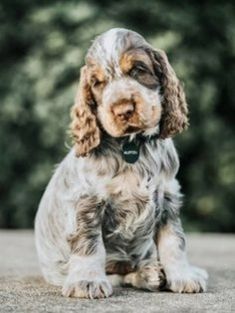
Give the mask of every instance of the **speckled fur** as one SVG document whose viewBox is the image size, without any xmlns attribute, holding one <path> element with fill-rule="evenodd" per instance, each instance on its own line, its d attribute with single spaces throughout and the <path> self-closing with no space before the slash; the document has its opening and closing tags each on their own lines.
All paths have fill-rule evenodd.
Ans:
<svg viewBox="0 0 235 313">
<path fill-rule="evenodd" d="M 189 265 L 185 253 L 185 240 L 179 217 L 179 211 L 181 204 L 181 196 L 179 184 L 175 177 L 179 167 L 179 161 L 172 139 L 168 137 L 183 130 L 187 123 L 187 109 L 184 95 L 176 77 L 164 54 L 152 49 L 141 36 L 133 32 L 121 29 L 114 29 L 99 37 L 93 44 L 88 53 L 87 62 L 100 63 L 108 72 L 110 81 L 103 92 L 103 98 L 97 93 L 93 93 L 86 76 L 89 66 L 83 69 L 83 75 L 72 115 L 73 122 L 71 127 L 76 144 L 57 168 L 42 198 L 36 218 L 35 225 L 36 244 L 40 263 L 44 276 L 49 283 L 63 286 L 62 291 L 64 296 L 92 298 L 109 297 L 112 293 L 112 284 L 126 284 L 153 291 L 159 290 L 162 285 L 176 292 L 200 292 L 206 289 L 206 273 L 202 270 Z M 121 154 L 122 145 L 126 134 L 114 136 L 115 127 L 109 123 L 103 122 L 102 117 L 111 106 L 112 99 L 108 94 L 118 98 L 120 94 L 115 91 L 116 87 L 129 99 L 128 90 L 121 81 L 123 75 L 119 67 L 119 56 L 128 49 L 133 47 L 145 49 L 155 68 L 155 76 L 160 71 L 157 81 L 162 81 L 162 86 L 158 86 L 152 91 L 153 86 L 143 86 L 131 79 L 129 83 L 133 88 L 133 93 L 139 89 L 142 99 L 140 104 L 136 103 L 136 120 L 143 126 L 142 135 L 147 136 L 158 133 L 160 138 L 156 140 L 146 141 L 141 145 L 139 159 L 135 164 L 129 164 L 124 161 Z M 143 121 L 150 105 L 158 107 L 154 124 Z M 151 53 L 160 53 L 161 57 L 151 60 Z M 118 84 L 111 82 L 115 77 L 119 79 Z M 128 129 L 123 123 L 123 133 Z M 156 81 L 150 76 L 148 82 Z M 128 78 L 124 77 L 123 81 L 128 83 Z M 135 133 L 130 135 L 130 139 L 135 137 Z M 107 274 L 115 274 L 109 279 Z M 108 118 L 112 118 L 110 110 Z M 98 107 L 94 107 L 95 102 Z"/>
</svg>

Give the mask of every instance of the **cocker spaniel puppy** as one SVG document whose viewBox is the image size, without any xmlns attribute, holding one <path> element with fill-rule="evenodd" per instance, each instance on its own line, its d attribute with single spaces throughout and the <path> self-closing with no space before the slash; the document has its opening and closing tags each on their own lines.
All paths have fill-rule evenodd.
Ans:
<svg viewBox="0 0 235 313">
<path fill-rule="evenodd" d="M 179 216 L 181 201 L 180 187 L 175 177 L 179 167 L 179 160 L 171 137 L 185 129 L 188 123 L 188 111 L 184 93 L 179 81 L 164 52 L 153 48 L 137 33 L 124 29 L 111 29 L 95 39 L 86 56 L 86 64 L 81 70 L 80 83 L 72 113 L 71 133 L 74 139 L 74 146 L 56 170 L 42 198 L 35 221 L 36 244 L 41 267 L 46 280 L 53 284 L 62 286 L 63 296 L 87 298 L 102 298 L 112 295 L 112 284 L 130 285 L 137 288 L 156 291 L 163 287 L 176 292 L 191 293 L 205 291 L 207 275 L 204 270 L 188 265 L 185 249 L 185 240 Z"/>
</svg>

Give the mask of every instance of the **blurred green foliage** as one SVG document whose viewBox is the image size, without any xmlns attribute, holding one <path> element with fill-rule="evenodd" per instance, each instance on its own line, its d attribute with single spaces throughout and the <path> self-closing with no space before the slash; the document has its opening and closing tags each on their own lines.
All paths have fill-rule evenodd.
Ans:
<svg viewBox="0 0 235 313">
<path fill-rule="evenodd" d="M 32 227 L 39 200 L 53 171 L 54 164 L 59 162 L 68 150 L 66 131 L 69 120 L 69 111 L 72 104 L 79 75 L 79 69 L 84 61 L 84 56 L 94 36 L 112 27 L 126 27 L 141 33 L 156 47 L 166 50 L 170 60 L 178 75 L 184 83 L 190 108 L 191 126 L 188 131 L 176 138 L 176 144 L 180 154 L 181 166 L 179 175 L 185 195 L 185 204 L 182 213 L 187 230 L 219 231 L 230 232 L 235 230 L 235 142 L 234 138 L 235 94 L 235 12 L 234 1 L 199 0 L 189 1 L 157 0 L 118 0 L 74 1 L 2 0 L 0 6 L 0 52 L 1 56 L 0 89 L 1 100 L 0 111 L 0 227 Z"/>
</svg>

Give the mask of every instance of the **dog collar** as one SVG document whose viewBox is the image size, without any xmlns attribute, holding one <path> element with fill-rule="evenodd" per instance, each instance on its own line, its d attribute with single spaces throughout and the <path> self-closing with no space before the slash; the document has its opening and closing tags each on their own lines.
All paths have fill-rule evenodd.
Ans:
<svg viewBox="0 0 235 313">
<path fill-rule="evenodd" d="M 133 164 L 139 159 L 140 149 L 141 145 L 145 144 L 147 142 L 149 143 L 159 138 L 159 136 L 158 134 L 151 136 L 145 136 L 141 134 L 138 134 L 135 139 L 134 139 L 131 141 L 129 141 L 129 137 L 125 140 L 122 146 L 122 156 L 124 160 L 128 163 Z"/>
</svg>

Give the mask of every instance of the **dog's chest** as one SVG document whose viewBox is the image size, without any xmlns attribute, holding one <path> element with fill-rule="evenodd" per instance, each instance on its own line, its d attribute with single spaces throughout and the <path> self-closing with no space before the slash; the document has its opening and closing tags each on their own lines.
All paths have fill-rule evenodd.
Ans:
<svg viewBox="0 0 235 313">
<path fill-rule="evenodd" d="M 151 238 L 155 223 L 155 210 L 153 181 L 146 175 L 132 172 L 133 171 L 126 171 L 116 177 L 106 186 L 108 194 L 108 198 L 106 202 L 106 206 L 103 218 L 102 227 L 104 240 L 106 249 L 113 251 L 116 250 L 121 250 L 128 254 L 138 246 L 147 241 Z"/>
</svg>

